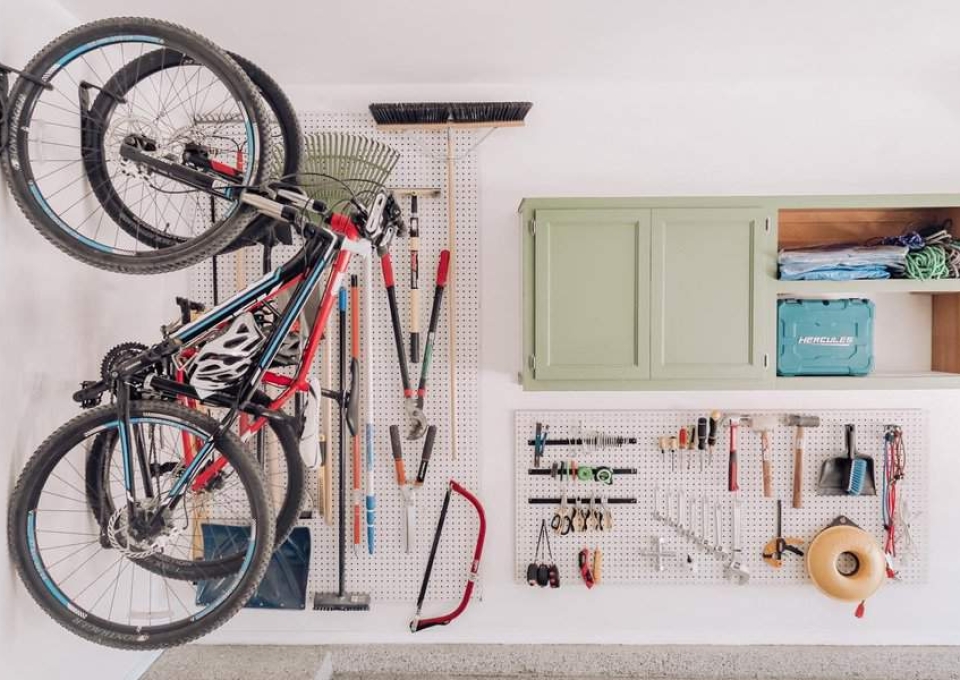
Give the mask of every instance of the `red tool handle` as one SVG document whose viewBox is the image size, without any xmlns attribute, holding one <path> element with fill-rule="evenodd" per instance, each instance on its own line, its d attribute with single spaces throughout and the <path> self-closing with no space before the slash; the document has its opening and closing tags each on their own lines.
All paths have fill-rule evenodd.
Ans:
<svg viewBox="0 0 960 680">
<path fill-rule="evenodd" d="M 738 478 L 738 472 L 737 435 L 738 424 L 731 420 L 730 425 L 730 435 L 728 474 L 728 490 L 731 492 L 739 491 Z"/>
<path fill-rule="evenodd" d="M 394 287 L 395 284 L 394 273 L 392 265 L 392 259 L 389 253 L 385 253 L 381 258 L 381 262 L 382 274 L 385 286 L 388 288 Z"/>
<path fill-rule="evenodd" d="M 445 249 L 440 252 L 440 257 L 438 265 L 436 281 L 436 285 L 441 287 L 446 285 L 449 270 L 450 256 L 450 251 Z"/>
<path fill-rule="evenodd" d="M 398 485 L 402 486 L 406 484 L 406 477 L 399 428 L 397 425 L 390 425 L 389 430 L 396 477 Z"/>
</svg>

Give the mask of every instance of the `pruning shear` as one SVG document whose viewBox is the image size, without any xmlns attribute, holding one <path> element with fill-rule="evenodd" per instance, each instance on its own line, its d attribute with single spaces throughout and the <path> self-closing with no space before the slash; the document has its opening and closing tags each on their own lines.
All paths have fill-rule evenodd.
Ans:
<svg viewBox="0 0 960 680">
<path fill-rule="evenodd" d="M 405 553 L 412 553 L 416 545 L 416 492 L 423 484 L 432 452 L 436 435 L 436 426 L 431 425 L 427 430 L 423 449 L 415 480 L 411 483 L 407 478 L 403 458 L 402 443 L 398 426 L 392 424 L 389 429 L 397 483 L 400 490 L 403 512 L 402 545 Z"/>
</svg>

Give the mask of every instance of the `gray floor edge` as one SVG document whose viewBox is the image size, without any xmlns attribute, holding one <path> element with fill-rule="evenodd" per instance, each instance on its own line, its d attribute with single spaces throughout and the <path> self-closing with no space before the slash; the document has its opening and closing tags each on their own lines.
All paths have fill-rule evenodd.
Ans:
<svg viewBox="0 0 960 680">
<path fill-rule="evenodd" d="M 854 678 L 858 680 L 957 680 L 960 676 L 960 647 L 890 646 L 713 646 L 663 645 L 643 646 L 621 645 L 484 645 L 466 644 L 394 645 L 364 645 L 298 646 L 223 646 L 195 645 L 166 651 L 142 677 L 146 680 L 170 680 L 191 677 L 197 668 L 204 668 L 204 680 L 316 680 L 329 677 L 362 678 L 409 678 L 413 677 L 490 678 L 521 675 L 530 678 L 648 678 L 662 680 L 836 680 Z"/>
</svg>

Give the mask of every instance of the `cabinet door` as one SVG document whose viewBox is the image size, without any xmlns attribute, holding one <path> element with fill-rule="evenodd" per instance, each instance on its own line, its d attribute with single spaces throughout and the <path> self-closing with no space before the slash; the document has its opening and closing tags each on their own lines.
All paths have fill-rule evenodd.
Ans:
<svg viewBox="0 0 960 680">
<path fill-rule="evenodd" d="M 577 380 L 581 379 L 634 380 L 649 379 L 650 222 L 650 210 L 540 210 L 535 215 L 535 354 L 534 377 L 538 380 Z"/>
<path fill-rule="evenodd" d="M 757 295 L 761 285 L 759 261 L 766 217 L 763 211 L 752 209 L 656 209 L 652 211 L 652 261 L 651 373 L 654 379 L 760 379 L 764 375 L 763 332 Z"/>
</svg>

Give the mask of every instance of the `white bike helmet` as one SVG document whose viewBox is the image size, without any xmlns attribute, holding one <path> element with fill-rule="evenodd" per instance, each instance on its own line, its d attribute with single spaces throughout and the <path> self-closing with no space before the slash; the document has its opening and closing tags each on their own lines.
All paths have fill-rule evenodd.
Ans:
<svg viewBox="0 0 960 680">
<path fill-rule="evenodd" d="M 188 375 L 188 383 L 195 388 L 201 398 L 205 398 L 228 387 L 243 378 L 253 363 L 252 356 L 261 346 L 265 339 L 252 314 L 248 312 L 236 318 L 225 331 L 202 346 L 195 358 L 193 366 Z"/>
</svg>

